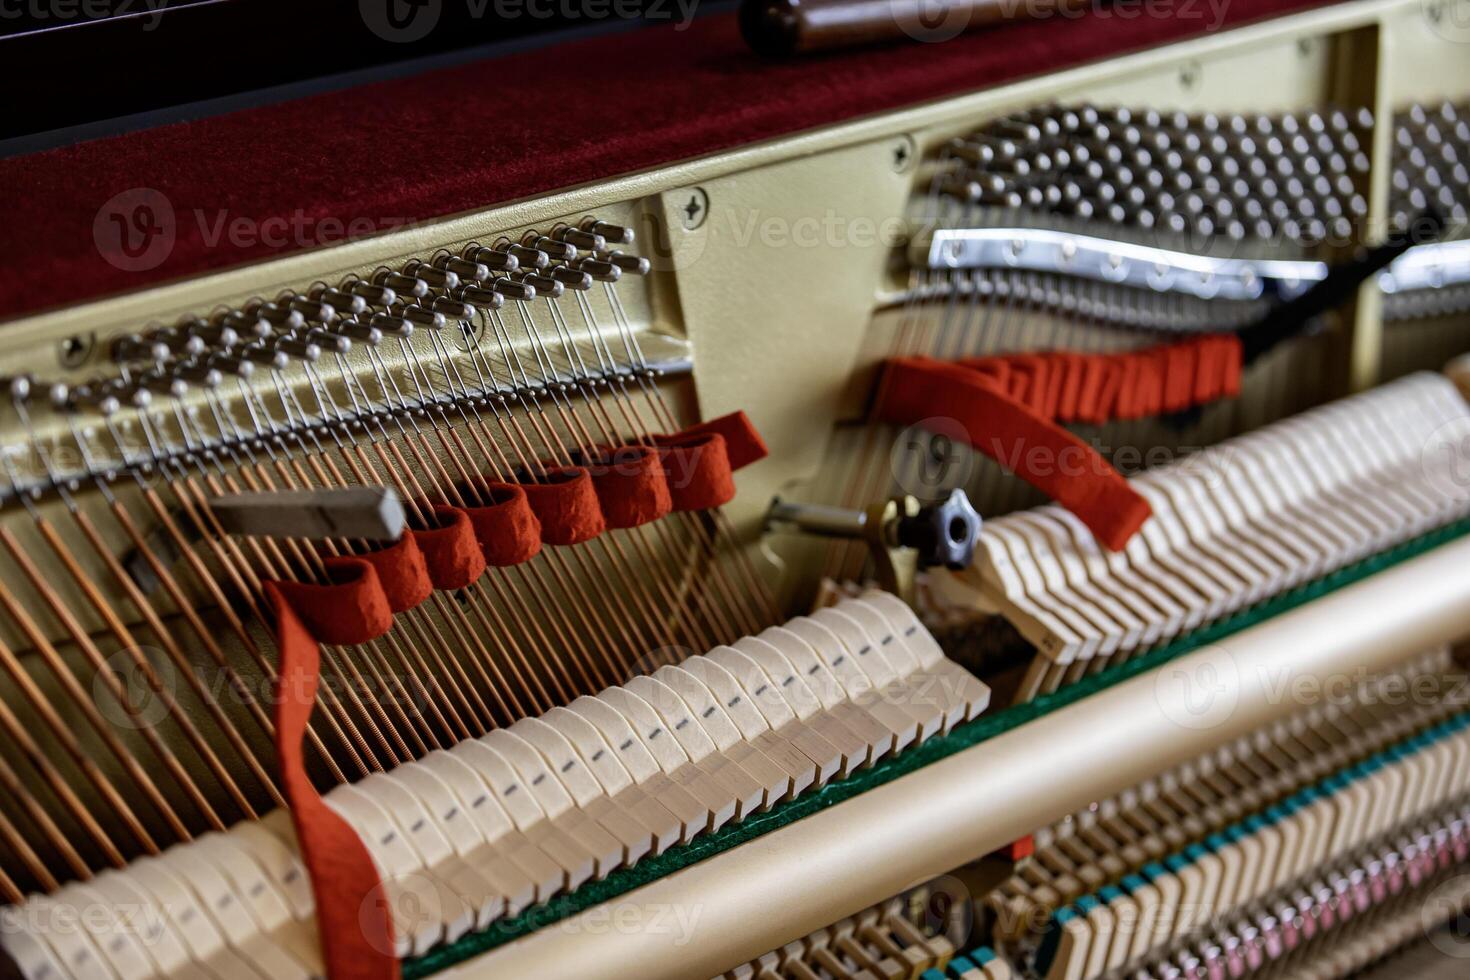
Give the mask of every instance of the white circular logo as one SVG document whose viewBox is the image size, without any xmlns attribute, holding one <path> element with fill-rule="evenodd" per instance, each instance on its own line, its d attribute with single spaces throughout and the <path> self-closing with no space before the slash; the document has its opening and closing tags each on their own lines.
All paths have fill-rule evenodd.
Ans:
<svg viewBox="0 0 1470 980">
<path fill-rule="evenodd" d="M 364 24 L 376 36 L 391 43 L 411 43 L 423 39 L 437 26 L 442 10 L 442 0 L 359 0 L 359 12 Z"/>
<path fill-rule="evenodd" d="M 972 476 L 975 464 L 975 453 L 967 444 L 968 434 L 956 419 L 945 417 L 931 417 L 906 428 L 899 433 L 891 449 L 890 464 L 895 483 L 902 492 L 924 500 L 937 500 L 952 490 L 966 486 Z"/>
<path fill-rule="evenodd" d="M 427 924 L 444 922 L 444 907 L 439 884 L 429 876 L 421 874 L 401 874 L 387 877 L 363 899 L 359 909 L 359 925 L 369 946 L 386 955 L 394 955 L 393 943 L 382 927 L 384 917 L 390 922 L 392 935 L 403 937 L 415 935 Z"/>
<path fill-rule="evenodd" d="M 153 648 L 143 647 L 132 650 L 119 650 L 107 658 L 102 669 L 93 675 L 93 699 L 100 713 L 118 729 L 131 730 L 151 728 L 163 722 L 171 710 L 163 694 L 174 695 L 176 678 L 173 664 Z"/>
<path fill-rule="evenodd" d="M 1429 437 L 1421 455 L 1421 463 L 1424 474 L 1431 487 L 1453 500 L 1462 501 L 1470 500 L 1470 418 L 1458 417 L 1440 426 Z"/>
<path fill-rule="evenodd" d="M 102 205 L 94 218 L 93 230 L 94 242 L 99 252 L 108 263 L 123 271 L 136 272 L 153 269 L 165 261 L 173 250 L 177 231 L 174 209 L 168 198 L 154 188 L 131 188 L 115 195 Z"/>
<path fill-rule="evenodd" d="M 1208 730 L 1226 723 L 1234 713 L 1239 701 L 1240 681 L 1238 666 L 1232 654 L 1223 647 L 1213 646 L 1197 651 L 1180 662 L 1165 664 L 1155 672 L 1155 696 L 1165 716 L 1181 728 L 1198 731 Z"/>
<path fill-rule="evenodd" d="M 1470 898 L 1470 876 L 1461 876 L 1442 884 L 1425 899 L 1420 911 L 1421 926 L 1429 941 L 1442 953 L 1451 958 L 1470 959 L 1470 913 L 1467 909 L 1467 902 Z"/>
<path fill-rule="evenodd" d="M 890 15 L 905 35 L 915 40 L 928 43 L 936 43 L 951 40 L 970 27 L 973 7 L 969 4 L 954 4 L 946 0 L 889 0 Z"/>
<path fill-rule="evenodd" d="M 1425 21 L 1433 33 L 1445 40 L 1454 43 L 1470 43 L 1470 0 L 1421 0 L 1421 10 Z"/>
</svg>

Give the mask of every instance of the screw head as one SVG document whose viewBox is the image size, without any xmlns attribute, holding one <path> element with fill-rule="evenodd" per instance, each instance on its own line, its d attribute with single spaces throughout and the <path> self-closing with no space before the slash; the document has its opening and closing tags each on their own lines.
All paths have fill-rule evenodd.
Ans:
<svg viewBox="0 0 1470 980">
<path fill-rule="evenodd" d="M 709 211 L 709 198 L 703 188 L 695 187 L 679 194 L 676 198 L 681 223 L 685 230 L 695 230 L 702 226 L 707 219 Z"/>
<path fill-rule="evenodd" d="M 62 367 L 69 368 L 77 367 L 85 363 L 89 358 L 96 345 L 96 337 L 95 333 L 73 335 L 60 341 L 57 347 L 57 354 L 59 363 Z"/>
<path fill-rule="evenodd" d="M 904 173 L 912 169 L 917 161 L 917 150 L 913 139 L 908 136 L 903 136 L 892 145 L 891 152 L 891 166 L 896 173 Z"/>
</svg>

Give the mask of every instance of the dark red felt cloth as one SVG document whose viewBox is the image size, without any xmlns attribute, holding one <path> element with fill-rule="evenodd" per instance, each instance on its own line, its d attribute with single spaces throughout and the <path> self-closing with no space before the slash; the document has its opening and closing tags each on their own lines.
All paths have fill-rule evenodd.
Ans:
<svg viewBox="0 0 1470 980">
<path fill-rule="evenodd" d="M 433 586 L 423 553 L 418 546 L 415 534 L 409 533 L 401 536 L 397 542 L 380 549 L 361 555 L 361 559 L 373 564 L 390 609 L 396 614 L 414 608 L 430 596 Z M 334 559 L 328 561 L 342 561 L 345 559 Z"/>
<path fill-rule="evenodd" d="M 630 528 L 640 526 L 667 515 L 673 508 L 666 476 L 658 450 L 649 446 L 623 446 L 608 451 L 599 461 L 589 468 L 596 494 L 606 525 L 611 528 Z"/>
<path fill-rule="evenodd" d="M 319 642 L 295 611 L 309 608 L 310 599 L 302 595 L 291 601 L 281 583 L 266 583 L 265 588 L 274 610 L 280 658 L 277 695 L 274 708 L 275 740 L 283 788 L 315 897 L 316 919 L 328 976 L 336 980 L 396 980 L 402 973 L 393 951 L 392 926 L 377 867 L 355 830 L 322 800 L 307 772 L 302 744 L 316 700 L 320 662 Z"/>
<path fill-rule="evenodd" d="M 727 457 L 732 470 L 739 470 L 766 457 L 770 453 L 762 437 L 744 411 L 736 411 L 726 415 L 690 426 L 673 435 L 653 437 L 656 444 L 686 441 L 691 437 L 708 434 L 719 434 L 724 440 Z"/>
<path fill-rule="evenodd" d="M 978 89 L 1323 4 L 1327 0 L 1231 0 L 1217 25 L 1208 6 L 1159 0 L 1155 7 L 1129 5 L 1080 17 L 1010 25 L 937 44 L 912 43 L 769 64 L 750 54 L 739 39 L 733 15 L 703 17 L 681 32 L 663 25 L 54 150 L 0 162 L 0 318 L 126 291 L 339 240 L 352 225 L 379 230 L 399 221 L 423 221 Z M 171 245 L 118 262 L 119 220 L 149 229 L 172 229 Z M 134 245 L 169 241 L 169 235 L 129 230 Z M 157 193 L 123 198 L 109 207 L 116 195 L 142 188 Z"/>
<path fill-rule="evenodd" d="M 331 585 L 282 581 L 273 586 L 294 609 L 317 640 L 331 644 L 358 644 L 380 636 L 391 628 L 393 612 L 374 563 L 355 556 L 326 559 L 324 563 L 331 580 Z"/>
<path fill-rule="evenodd" d="M 522 488 L 541 527 L 541 540 L 547 544 L 562 546 L 577 544 L 595 537 L 605 531 L 606 527 L 590 472 L 585 467 L 567 467 L 547 470 L 545 483 L 522 483 Z"/>
<path fill-rule="evenodd" d="M 731 466 L 724 438 L 720 433 L 708 432 L 669 438 L 658 446 L 675 511 L 697 511 L 719 507 L 733 499 L 735 491 Z"/>
<path fill-rule="evenodd" d="M 435 528 L 411 531 L 423 556 L 429 577 L 434 588 L 451 591 L 464 588 L 478 579 L 488 566 L 468 514 L 462 509 L 439 504 L 431 509 L 440 525 Z"/>
<path fill-rule="evenodd" d="M 541 548 L 541 528 L 537 517 L 531 508 L 525 492 L 519 485 L 506 483 L 488 484 L 486 490 L 491 502 L 485 506 L 465 508 L 487 563 L 499 567 L 515 565 L 528 560 L 538 554 Z"/>
</svg>

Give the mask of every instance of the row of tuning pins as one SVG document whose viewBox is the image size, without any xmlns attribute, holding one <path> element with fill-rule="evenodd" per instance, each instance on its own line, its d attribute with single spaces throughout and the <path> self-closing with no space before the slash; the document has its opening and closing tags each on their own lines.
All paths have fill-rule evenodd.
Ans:
<svg viewBox="0 0 1470 980">
<path fill-rule="evenodd" d="M 952 140 L 945 149 L 937 190 L 957 202 L 1202 239 L 1285 241 L 1301 245 L 1351 240 L 1354 224 L 1367 215 L 1367 203 L 1358 186 L 1370 167 L 1364 139 L 1373 121 L 1367 110 L 1278 114 L 1197 115 L 1087 106 L 1046 106 L 994 120 L 977 133 Z"/>
<path fill-rule="evenodd" d="M 1219 303 L 1183 294 L 1172 294 L 1099 284 L 1090 289 L 1067 288 L 1064 282 L 1051 275 L 1010 270 L 987 270 L 954 281 L 953 288 L 969 302 L 1055 312 L 1075 321 L 1102 323 L 1134 330 L 1178 332 L 1192 330 L 1227 330 L 1246 326 L 1261 316 L 1264 307 L 1257 301 Z"/>
<path fill-rule="evenodd" d="M 254 300 L 239 308 L 220 310 L 208 318 L 188 317 L 174 326 L 158 327 L 114 340 L 109 356 L 125 373 L 71 387 L 55 383 L 48 388 L 48 399 L 56 408 L 91 408 L 109 415 L 126 405 L 145 408 L 156 394 L 180 398 L 192 387 L 214 389 L 228 376 L 248 380 L 258 370 L 282 370 L 294 360 L 314 362 L 324 355 L 348 353 L 355 341 L 374 347 L 389 338 L 409 339 L 416 330 L 441 330 L 452 323 L 467 323 L 508 303 L 561 298 L 568 290 L 588 292 L 595 282 L 616 283 L 624 273 L 643 276 L 650 268 L 647 260 L 614 247 L 633 242 L 633 230 L 589 217 L 576 226 L 560 225 L 546 235 L 529 230 L 517 241 L 502 239 L 488 247 L 472 242 L 456 254 L 445 251 L 426 261 L 412 259 L 397 270 L 380 268 L 367 279 L 350 276 L 334 287 L 319 282 L 303 293 L 285 291 L 272 300 Z"/>
<path fill-rule="evenodd" d="M 1459 105 L 1446 101 L 1435 107 L 1415 105 L 1395 117 L 1390 204 L 1392 227 L 1405 228 L 1416 215 L 1433 206 L 1452 226 L 1470 221 L 1470 104 Z"/>
</svg>

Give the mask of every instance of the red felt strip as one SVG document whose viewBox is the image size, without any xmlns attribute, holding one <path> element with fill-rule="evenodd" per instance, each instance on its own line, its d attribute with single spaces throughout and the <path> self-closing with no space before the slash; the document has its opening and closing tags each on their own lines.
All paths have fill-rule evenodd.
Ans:
<svg viewBox="0 0 1470 980">
<path fill-rule="evenodd" d="M 1061 383 L 1056 414 L 1057 421 L 1066 422 L 1078 421 L 1084 386 L 1085 366 L 1089 359 L 1082 355 L 1068 352 L 1058 352 L 1055 357 L 1060 366 Z"/>
<path fill-rule="evenodd" d="M 602 533 L 606 527 L 590 472 L 584 467 L 567 467 L 547 470 L 545 483 L 527 483 L 521 485 L 531 508 L 541 525 L 541 538 L 544 543 L 561 546 L 576 544 L 590 539 Z"/>
<path fill-rule="evenodd" d="M 332 584 L 277 582 L 275 587 L 298 613 L 314 637 L 325 643 L 347 645 L 362 643 L 385 634 L 392 625 L 392 607 L 380 581 L 378 571 L 373 562 L 354 556 L 327 559 L 324 563 Z"/>
<path fill-rule="evenodd" d="M 438 522 L 437 528 L 411 531 L 423 558 L 433 588 L 450 591 L 461 589 L 476 581 L 486 569 L 486 559 L 476 537 L 474 526 L 467 512 L 459 508 L 439 504 L 431 509 Z"/>
<path fill-rule="evenodd" d="M 1090 446 L 1049 419 L 1042 418 L 964 368 L 925 358 L 894 358 L 888 362 L 874 409 L 876 419 L 907 426 L 935 416 L 958 421 L 968 444 L 993 458 L 1078 516 L 1106 548 L 1120 550 L 1151 514 L 1148 503 Z"/>
<path fill-rule="evenodd" d="M 624 446 L 607 451 L 595 465 L 589 467 L 595 491 L 606 525 L 612 528 L 626 528 L 637 527 L 667 515 L 674 506 L 658 449 L 648 446 Z"/>
<path fill-rule="evenodd" d="M 302 744 L 316 699 L 321 656 L 318 641 L 296 610 L 310 610 L 313 595 L 285 588 L 289 583 L 265 583 L 265 590 L 274 610 L 280 659 L 274 711 L 275 741 L 283 788 L 315 898 L 315 915 L 328 976 L 335 980 L 396 980 L 402 973 L 393 951 L 393 930 L 379 872 L 357 833 L 322 800 L 307 772 Z"/>
<path fill-rule="evenodd" d="M 433 587 L 427 566 L 414 534 L 408 533 L 391 545 L 356 557 L 369 563 L 375 568 L 382 589 L 392 613 L 399 613 L 413 608 L 429 597 Z M 329 568 L 345 559 L 335 558 L 325 562 Z"/>
<path fill-rule="evenodd" d="M 1236 334 L 1219 336 L 1219 342 L 1224 349 L 1221 358 L 1221 370 L 1219 388 L 1217 398 L 1232 398 L 1239 395 L 1241 387 L 1243 364 L 1243 353 L 1240 340 Z"/>
<path fill-rule="evenodd" d="M 503 567 L 523 563 L 539 553 L 542 543 L 541 524 L 530 506 L 526 493 L 519 484 L 491 483 L 485 486 L 485 494 L 491 500 L 486 506 L 464 508 L 486 561 L 490 566 Z"/>
<path fill-rule="evenodd" d="M 674 511 L 695 511 L 719 507 L 733 499 L 735 491 L 732 471 L 724 438 L 719 433 L 708 433 L 681 436 L 658 447 L 668 484 Z"/>
<path fill-rule="evenodd" d="M 1179 412 L 1195 404 L 1193 399 L 1194 385 L 1197 374 L 1197 362 L 1202 352 L 1209 344 L 1197 342 L 1170 345 L 1163 348 L 1164 366 L 1163 408 L 1165 412 Z"/>
<path fill-rule="evenodd" d="M 766 457 L 769 453 L 767 446 L 757 430 L 743 411 L 738 411 L 691 426 L 674 435 L 653 437 L 655 444 L 669 444 L 682 442 L 699 435 L 719 434 L 724 442 L 727 459 L 732 470 L 739 470 Z"/>
</svg>

